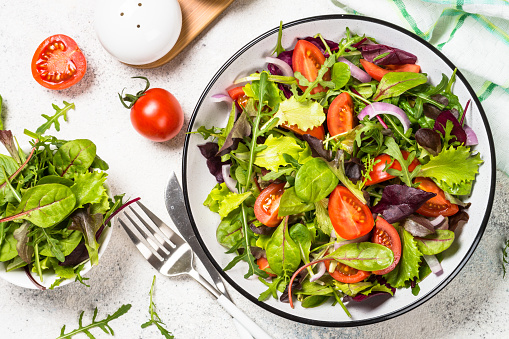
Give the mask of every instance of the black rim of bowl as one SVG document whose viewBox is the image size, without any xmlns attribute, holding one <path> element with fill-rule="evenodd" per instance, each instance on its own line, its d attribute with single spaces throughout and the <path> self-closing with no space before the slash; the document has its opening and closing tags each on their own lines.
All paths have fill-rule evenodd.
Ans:
<svg viewBox="0 0 509 339">
<path fill-rule="evenodd" d="M 325 321 L 303 318 L 280 310 L 258 300 L 238 285 L 222 270 L 204 244 L 194 220 L 188 197 L 187 180 L 187 158 L 190 134 L 186 134 L 182 160 L 183 176 L 183 190 L 186 207 L 193 229 L 200 244 L 211 262 L 225 280 L 235 288 L 238 292 L 257 305 L 277 315 L 298 322 L 317 326 L 338 327 L 348 327 L 372 324 L 396 317 L 412 310 L 428 301 L 450 283 L 467 263 L 480 241 L 487 225 L 491 211 L 494 197 L 496 174 L 494 144 L 486 115 L 474 91 L 458 69 L 456 76 L 462 80 L 471 96 L 477 105 L 487 132 L 491 154 L 490 155 L 492 164 L 491 173 L 491 183 L 488 204 L 481 226 L 470 248 L 460 263 L 447 279 L 443 281 L 434 289 L 414 302 L 402 308 L 381 316 L 361 320 L 339 321 Z M 456 68 L 453 63 L 432 45 L 415 34 L 389 22 L 373 18 L 360 16 L 337 14 L 332 15 L 316 16 L 293 21 L 283 25 L 283 29 L 297 25 L 314 21 L 342 19 L 366 21 L 389 27 L 403 33 L 425 45 L 444 61 L 452 70 Z M 224 71 L 242 54 L 262 40 L 270 36 L 278 33 L 279 26 L 259 36 L 248 43 L 227 60 L 216 73 L 203 91 L 193 112 L 187 131 L 191 132 L 198 112 L 204 100 L 207 96 L 211 88 Z"/>
</svg>

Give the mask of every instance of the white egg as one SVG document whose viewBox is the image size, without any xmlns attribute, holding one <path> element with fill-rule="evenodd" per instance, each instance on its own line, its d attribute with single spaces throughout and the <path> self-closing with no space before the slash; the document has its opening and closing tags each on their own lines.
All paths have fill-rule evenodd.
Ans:
<svg viewBox="0 0 509 339">
<path fill-rule="evenodd" d="M 179 36 L 182 25 L 182 14 L 178 0 L 96 0 L 94 25 L 97 35 L 104 48 L 113 56 L 121 62 L 134 65 L 144 65 L 158 60 L 168 53 L 175 44 Z"/>
</svg>

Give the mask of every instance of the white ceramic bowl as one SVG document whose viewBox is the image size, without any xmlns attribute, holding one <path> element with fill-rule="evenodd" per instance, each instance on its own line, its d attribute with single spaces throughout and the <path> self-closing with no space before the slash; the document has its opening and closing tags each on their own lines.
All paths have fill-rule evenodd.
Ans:
<svg viewBox="0 0 509 339">
<path fill-rule="evenodd" d="M 222 270 L 233 258 L 233 254 L 225 254 L 225 249 L 216 240 L 215 232 L 220 220 L 219 216 L 203 206 L 203 202 L 216 183 L 214 177 L 209 174 L 205 161 L 196 146 L 205 143 L 199 134 L 187 134 L 183 158 L 183 184 L 187 209 L 197 237 L 212 263 L 229 283 L 252 302 L 276 314 L 292 320 L 319 326 L 355 326 L 374 323 L 398 316 L 424 303 L 445 287 L 459 272 L 469 259 L 479 242 L 489 219 L 495 188 L 495 162 L 493 141 L 485 114 L 474 92 L 459 70 L 453 90 L 463 104 L 472 99 L 466 119 L 478 136 L 479 144 L 476 148 L 484 161 L 476 180 L 472 196 L 467 200 L 472 203 L 468 211 L 471 219 L 456 236 L 455 244 L 444 253 L 445 257 L 442 263 L 444 273 L 438 276 L 432 274 L 419 284 L 421 289 L 418 296 L 413 296 L 410 289 L 399 289 L 392 298 L 378 297 L 359 303 L 351 302 L 346 305 L 353 316 L 350 320 L 339 306 L 323 305 L 316 308 L 304 309 L 297 302 L 294 310 L 289 305 L 272 298 L 260 303 L 256 298 L 267 288 L 257 279 L 243 279 L 247 265 L 243 261 L 227 272 Z M 443 54 L 415 35 L 395 25 L 372 18 L 344 15 L 329 15 L 298 20 L 284 25 L 282 45 L 289 48 L 294 46 L 297 37 L 311 36 L 320 33 L 327 39 L 339 41 L 348 26 L 352 32 L 373 37 L 380 43 L 397 47 L 415 54 L 423 71 L 428 74 L 432 84 L 438 84 L 444 74 L 450 76 L 455 67 Z M 275 28 L 250 42 L 242 48 L 222 66 L 209 83 L 198 102 L 190 122 L 188 131 L 194 131 L 200 126 L 224 126 L 229 109 L 223 104 L 214 103 L 209 96 L 219 93 L 225 93 L 225 89 L 231 86 L 234 80 L 266 68 L 264 58 L 270 54 L 276 43 L 278 29 Z"/>
<path fill-rule="evenodd" d="M 25 272 L 24 268 L 21 268 L 6 272 L 6 266 L 4 262 L 0 262 L 0 278 L 1 278 L 15 285 L 26 288 L 33 289 L 38 289 L 38 287 L 30 280 Z M 98 253 L 99 259 L 99 266 L 101 263 L 101 258 L 106 249 L 111 237 L 113 228 L 117 218 L 116 216 L 110 221 L 111 227 L 105 227 L 98 241 L 100 245 Z M 41 283 L 39 276 L 36 274 L 32 273 L 32 276 L 38 284 L 48 289 L 58 278 L 54 273 L 45 272 L 43 275 L 43 280 Z M 84 277 L 92 268 L 90 261 L 86 261 L 84 267 L 80 273 Z M 74 279 L 66 279 L 59 284 L 56 288 L 64 286 L 74 281 Z"/>
</svg>

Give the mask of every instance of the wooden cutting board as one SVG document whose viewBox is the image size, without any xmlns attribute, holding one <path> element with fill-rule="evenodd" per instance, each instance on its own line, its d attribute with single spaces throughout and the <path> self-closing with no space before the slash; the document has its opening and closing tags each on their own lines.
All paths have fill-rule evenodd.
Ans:
<svg viewBox="0 0 509 339">
<path fill-rule="evenodd" d="M 151 63 L 143 65 L 129 65 L 136 68 L 147 69 L 161 66 L 173 59 L 177 55 L 221 13 L 235 0 L 178 0 L 182 11 L 182 27 L 180 35 L 174 47 L 164 56 L 160 59 Z"/>
</svg>

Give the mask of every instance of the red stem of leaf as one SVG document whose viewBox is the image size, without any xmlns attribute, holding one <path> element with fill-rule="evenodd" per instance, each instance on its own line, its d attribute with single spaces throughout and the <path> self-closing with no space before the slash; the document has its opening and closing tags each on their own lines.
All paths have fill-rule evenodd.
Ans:
<svg viewBox="0 0 509 339">
<path fill-rule="evenodd" d="M 378 114 L 377 116 L 376 116 L 379 121 L 385 129 L 388 129 L 388 127 L 383 120 Z"/>
<path fill-rule="evenodd" d="M 119 208 L 107 218 L 103 224 L 99 229 L 96 234 L 96 239 L 97 239 L 101 236 L 102 232 L 104 229 L 105 225 L 107 225 L 118 213 L 131 204 L 141 199 L 140 196 L 129 201 L 123 205 Z"/>
<path fill-rule="evenodd" d="M 330 259 L 332 258 L 328 257 L 326 258 L 322 258 L 309 263 L 301 267 L 296 271 L 294 273 L 289 283 L 288 289 L 288 293 L 290 306 L 292 309 L 294 308 L 292 294 L 292 285 L 294 280 L 298 274 L 306 268 L 310 266 L 326 260 L 332 260 Z"/>
<path fill-rule="evenodd" d="M 45 287 L 41 285 L 35 280 L 31 274 L 29 269 L 28 266 L 25 266 L 24 269 L 26 274 L 29 279 L 35 286 L 41 290 L 46 290 L 46 287 Z"/>
<path fill-rule="evenodd" d="M 467 103 L 464 110 L 461 118 L 460 125 L 463 126 L 464 121 L 467 110 L 469 106 L 471 100 L 469 99 L 467 102 Z"/>
</svg>

